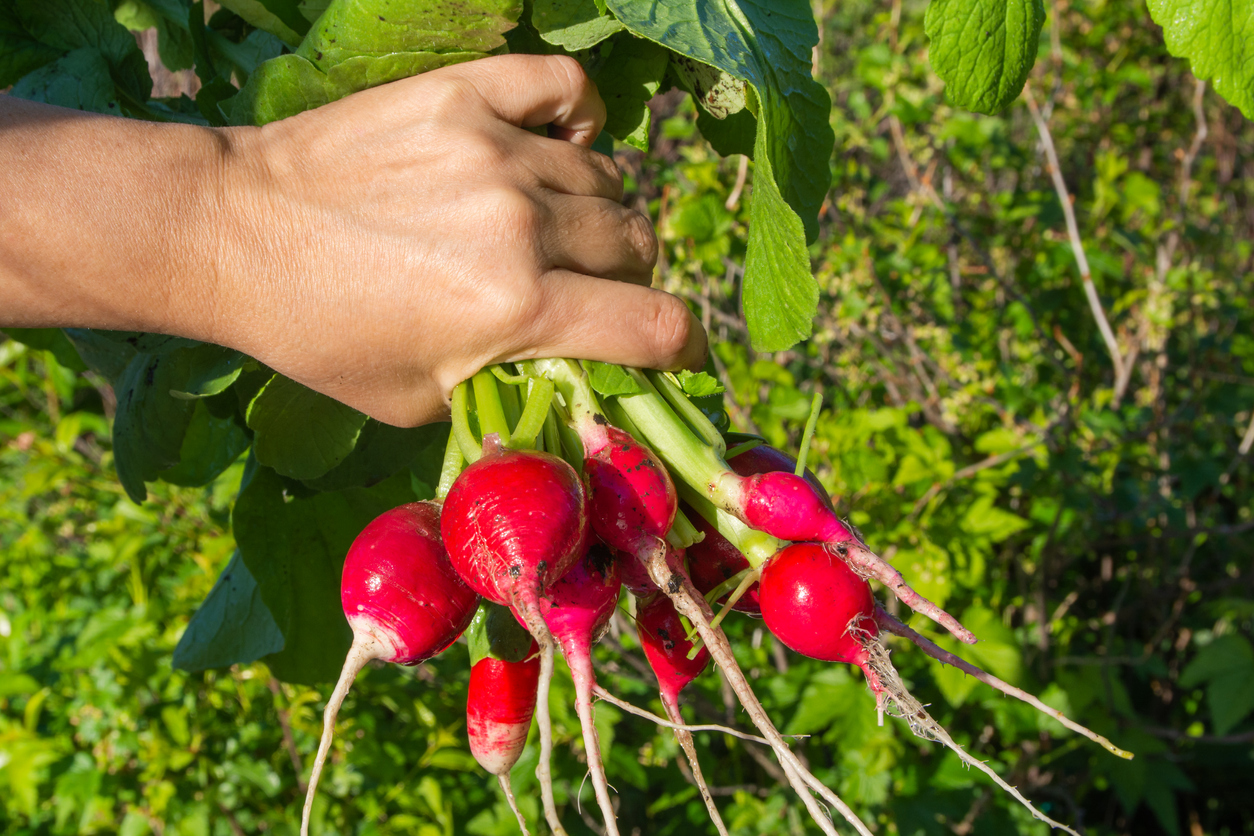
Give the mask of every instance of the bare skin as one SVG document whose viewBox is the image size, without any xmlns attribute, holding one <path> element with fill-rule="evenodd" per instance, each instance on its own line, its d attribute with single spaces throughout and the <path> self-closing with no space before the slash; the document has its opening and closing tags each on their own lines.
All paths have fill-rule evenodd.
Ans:
<svg viewBox="0 0 1254 836">
<path fill-rule="evenodd" d="M 623 179 L 611 160 L 588 149 L 605 120 L 604 105 L 577 63 L 562 57 L 519 56 L 488 58 L 378 87 L 266 127 L 216 129 L 144 123 L 38 105 L 0 95 L 0 327 L 93 327 L 175 334 L 237 348 L 288 376 L 390 424 L 412 426 L 445 417 L 451 387 L 490 362 L 559 355 L 668 369 L 700 366 L 706 351 L 705 333 L 680 299 L 648 288 L 658 246 L 649 219 L 621 205 Z M 550 124 L 550 139 L 524 129 Z"/>
</svg>

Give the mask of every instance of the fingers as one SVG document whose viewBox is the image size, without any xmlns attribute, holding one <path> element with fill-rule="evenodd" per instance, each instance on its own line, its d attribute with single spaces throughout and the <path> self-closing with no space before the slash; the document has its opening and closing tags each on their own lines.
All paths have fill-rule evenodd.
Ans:
<svg viewBox="0 0 1254 836">
<path fill-rule="evenodd" d="M 612 159 L 595 151 L 572 143 L 520 132 L 524 148 L 517 158 L 535 177 L 539 184 L 555 192 L 604 198 L 616 202 L 621 202 L 623 194 L 623 180 L 621 171 Z"/>
<path fill-rule="evenodd" d="M 576 60 L 566 56 L 504 55 L 458 65 L 455 73 L 471 82 L 486 103 L 504 120 L 521 127 L 531 127 L 552 123 L 556 128 L 555 137 L 589 147 L 602 130 L 606 115 L 605 107 L 595 87 Z"/>
<path fill-rule="evenodd" d="M 679 298 L 664 292 L 626 283 L 603 280 L 565 271 L 554 271 L 544 278 L 540 292 L 546 297 L 539 309 L 543 312 L 531 330 L 531 346 L 508 359 L 551 356 L 604 361 L 638 367 L 670 370 L 702 368 L 707 352 L 706 335 L 699 321 Z"/>
<path fill-rule="evenodd" d="M 614 201 L 601 198 L 551 194 L 546 201 L 550 211 L 550 220 L 542 229 L 541 245 L 549 265 L 577 273 L 649 286 L 658 252 L 658 243 L 652 223 L 645 216 Z"/>
</svg>

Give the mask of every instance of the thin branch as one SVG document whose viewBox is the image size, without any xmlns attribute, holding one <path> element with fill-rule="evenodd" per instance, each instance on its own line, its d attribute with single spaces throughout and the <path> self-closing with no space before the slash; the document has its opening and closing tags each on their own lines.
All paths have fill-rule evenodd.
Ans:
<svg viewBox="0 0 1254 836">
<path fill-rule="evenodd" d="M 736 178 L 733 189 L 725 203 L 725 208 L 729 211 L 734 211 L 737 207 L 746 182 L 748 167 L 748 159 L 747 155 L 740 155 L 739 165 Z"/>
<path fill-rule="evenodd" d="M 288 753 L 294 767 L 297 785 L 302 796 L 308 791 L 303 775 L 303 766 L 299 751 L 295 744 L 288 711 L 279 705 L 279 699 L 281 695 L 281 688 L 277 679 L 271 676 L 268 685 L 275 699 L 275 708 L 284 741 L 284 746 Z"/>
<path fill-rule="evenodd" d="M 1053 183 L 1062 208 L 1072 249 L 1081 277 L 1088 302 L 1114 365 L 1116 401 L 1126 387 L 1128 375 L 1120 348 L 1105 313 L 1091 277 L 1091 273 L 1068 190 L 1063 176 L 1051 132 L 1038 107 L 1030 86 L 1025 86 L 1023 95 L 1041 139 Z"/>
<path fill-rule="evenodd" d="M 1239 455 L 1243 457 L 1249 454 L 1254 445 L 1254 415 L 1252 415 L 1250 424 L 1238 449 Z"/>
</svg>

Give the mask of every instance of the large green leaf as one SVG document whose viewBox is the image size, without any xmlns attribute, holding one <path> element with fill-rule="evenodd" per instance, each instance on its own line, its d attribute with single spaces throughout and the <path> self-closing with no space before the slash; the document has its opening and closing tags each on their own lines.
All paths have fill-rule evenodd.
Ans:
<svg viewBox="0 0 1254 836">
<path fill-rule="evenodd" d="M 237 549 L 211 591 L 194 614 L 173 653 L 173 664 L 175 668 L 194 672 L 214 668 L 225 668 L 235 664 L 247 664 L 269 654 L 275 654 L 284 649 L 283 635 L 263 600 L 256 582 Z"/>
<path fill-rule="evenodd" d="M 249 447 L 250 437 L 233 415 L 224 417 L 215 416 L 204 399 L 196 403 L 183 437 L 178 463 L 156 475 L 163 481 L 184 486 L 201 486 L 209 484 L 237 459 Z"/>
<path fill-rule="evenodd" d="M 603 130 L 614 137 L 641 150 L 647 150 L 651 111 L 646 104 L 659 90 L 669 62 L 668 51 L 651 42 L 625 34 L 614 38 L 608 57 L 597 63 L 591 75 L 606 106 L 608 116 Z"/>
<path fill-rule="evenodd" d="M 367 417 L 356 410 L 280 375 L 274 375 L 247 407 L 247 424 L 255 432 L 254 453 L 260 463 L 294 479 L 315 479 L 325 474 L 345 459 L 354 448 Z"/>
<path fill-rule="evenodd" d="M 292 47 L 299 45 L 304 34 L 308 31 L 309 23 L 300 13 L 296 3 L 263 2 L 263 0 L 223 0 L 222 5 L 237 14 L 252 26 L 269 33 Z"/>
<path fill-rule="evenodd" d="M 358 56 L 335 65 L 326 74 L 306 58 L 293 54 L 280 56 L 264 63 L 250 77 L 240 93 L 231 100 L 230 121 L 234 124 L 264 125 L 328 103 L 358 91 L 446 66 L 483 57 L 481 52 L 438 53 L 428 52 L 403 52 L 378 57 Z"/>
<path fill-rule="evenodd" d="M 371 489 L 355 488 L 337 492 L 326 492 L 303 498 L 286 495 L 283 480 L 269 468 L 256 467 L 239 495 L 233 514 L 233 526 L 240 553 L 260 590 L 261 597 L 285 638 L 284 650 L 265 658 L 275 675 L 284 680 L 309 684 L 336 680 L 352 636 L 342 612 L 339 595 L 343 561 L 354 538 L 379 513 L 413 499 L 407 475 L 402 473 Z"/>
<path fill-rule="evenodd" d="M 463 0 L 334 0 L 305 38 L 296 52 L 324 69 L 356 56 L 378 57 L 401 52 L 489 52 L 504 45 L 503 33 L 515 25 L 521 10 L 521 0 L 478 0 L 468 3 Z"/>
<path fill-rule="evenodd" d="M 22 23 L 13 4 L 0 3 L 0 88 L 8 87 L 25 75 L 53 61 L 62 54 L 62 50 L 42 42 L 30 34 Z"/>
<path fill-rule="evenodd" d="M 1168 50 L 1174 55 L 1188 59 L 1193 73 L 1199 79 L 1211 81 L 1217 92 L 1242 111 L 1247 118 L 1254 119 L 1254 0 L 1148 0 L 1148 6 L 1152 17 L 1162 28 Z"/>
<path fill-rule="evenodd" d="M 108 63 L 100 52 L 93 47 L 85 47 L 73 51 L 27 75 L 15 84 L 11 92 L 15 97 L 79 110 L 117 115 L 121 111 Z"/>
<path fill-rule="evenodd" d="M 587 49 L 603 41 L 625 27 L 613 17 L 603 14 L 593 0 L 534 0 L 531 12 L 531 23 L 545 41 L 572 51 Z"/>
<path fill-rule="evenodd" d="M 834 143 L 828 94 L 810 77 L 811 49 L 817 42 L 817 31 L 809 4 L 801 0 L 768 3 L 763 0 L 688 0 L 662 3 L 655 0 L 610 0 L 609 7 L 632 33 L 664 45 L 675 52 L 715 68 L 751 85 L 758 118 L 755 152 L 756 167 L 743 292 L 745 311 L 755 349 L 781 350 L 810 335 L 819 291 L 811 274 L 807 243 L 817 237 L 817 213 L 830 184 L 829 163 Z"/>
<path fill-rule="evenodd" d="M 526 659 L 532 645 L 532 636 L 519 623 L 509 608 L 483 599 L 465 634 L 469 648 L 472 666 L 487 657 L 518 663 Z"/>
<path fill-rule="evenodd" d="M 352 452 L 334 468 L 324 475 L 305 482 L 312 488 L 322 491 L 374 485 L 408 466 L 424 451 L 436 452 L 436 457 L 442 457 L 450 425 L 443 422 L 415 428 L 398 428 L 371 419 L 365 423 Z"/>
<path fill-rule="evenodd" d="M 1194 687 L 1204 682 L 1208 684 L 1207 695 L 1216 734 L 1224 735 L 1244 719 L 1254 708 L 1254 650 L 1247 639 L 1238 634 L 1228 634 L 1218 638 L 1201 650 L 1181 674 L 1180 685 L 1185 688 Z"/>
<path fill-rule="evenodd" d="M 925 30 L 930 40 L 929 57 L 935 71 L 947 84 L 947 96 L 955 105 L 979 112 L 991 114 L 1001 111 L 1019 95 L 1036 58 L 1039 38 L 1045 15 L 1042 0 L 932 0 L 925 17 Z"/>
<path fill-rule="evenodd" d="M 185 434 L 196 402 L 171 397 L 170 392 L 182 385 L 186 378 L 189 357 L 185 351 L 162 355 L 139 353 L 130 361 L 115 384 L 117 407 L 113 430 L 114 457 L 119 480 L 130 497 L 137 502 L 145 501 L 147 494 L 145 482 L 158 478 L 159 473 L 179 463 Z"/>
</svg>

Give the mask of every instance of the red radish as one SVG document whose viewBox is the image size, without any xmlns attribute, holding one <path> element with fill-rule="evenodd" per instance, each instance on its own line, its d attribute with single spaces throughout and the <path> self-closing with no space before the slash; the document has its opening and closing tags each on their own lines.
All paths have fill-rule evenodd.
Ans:
<svg viewBox="0 0 1254 836">
<path fill-rule="evenodd" d="M 674 485 L 662 462 L 647 448 L 621 429 L 595 422 L 578 429 L 585 448 L 584 471 L 589 484 L 589 511 L 593 529 L 604 542 L 616 549 L 638 556 L 643 552 L 656 550 L 673 523 L 677 506 Z"/>
<path fill-rule="evenodd" d="M 301 835 L 307 836 L 313 798 L 329 750 L 338 711 L 356 675 L 370 660 L 379 659 L 412 666 L 436 655 L 449 646 L 466 628 L 475 614 L 477 595 L 458 577 L 440 540 L 440 509 L 431 503 L 410 503 L 386 512 L 371 522 L 355 539 L 345 560 L 341 591 L 342 608 L 354 635 L 341 675 L 325 709 L 323 734 L 311 774 L 302 816 Z"/>
<path fill-rule="evenodd" d="M 619 568 L 619 575 L 623 585 L 637 598 L 643 598 L 659 590 L 649 577 L 646 569 L 634 555 L 615 550 L 614 554 Z"/>
<path fill-rule="evenodd" d="M 709 651 L 704 646 L 690 659 L 688 655 L 693 645 L 688 641 L 684 627 L 670 599 L 658 591 L 649 597 L 637 601 L 636 620 L 639 635 L 646 657 L 658 680 L 660 696 L 668 719 L 679 726 L 684 723 L 678 704 L 678 694 L 708 666 L 710 659 Z M 675 729 L 675 735 L 692 769 L 694 779 L 719 833 L 725 835 L 727 831 L 703 777 L 691 733 L 685 729 Z"/>
<path fill-rule="evenodd" d="M 678 718 L 678 694 L 708 666 L 710 659 L 709 651 L 703 646 L 691 660 L 688 655 L 693 645 L 687 638 L 687 633 L 670 599 L 658 592 L 647 598 L 637 602 L 636 619 L 640 640 L 650 665 L 657 677 L 662 701 L 672 722 L 682 723 Z"/>
<path fill-rule="evenodd" d="M 819 544 L 799 543 L 783 549 L 763 565 L 760 583 L 762 614 L 768 629 L 788 647 L 806 656 L 826 661 L 852 663 L 861 666 L 878 693 L 878 680 L 867 667 L 869 656 L 864 644 L 878 634 L 874 617 L 875 602 L 868 584 L 830 550 Z"/>
<path fill-rule="evenodd" d="M 607 834 L 614 836 L 618 833 L 593 718 L 592 702 L 595 679 L 591 657 L 592 646 L 605 633 L 618 601 L 621 584 L 618 577 L 617 563 L 606 548 L 595 543 L 589 550 L 585 558 L 554 583 L 540 600 L 540 610 L 551 633 L 559 642 L 571 672 L 576 691 L 576 708 L 580 720 L 594 791 L 605 818 Z"/>
<path fill-rule="evenodd" d="M 689 569 L 694 586 L 705 595 L 739 573 L 750 568 L 749 562 L 739 550 L 718 532 L 714 526 L 694 512 L 687 515 L 704 535 L 704 539 L 690 546 L 687 551 Z M 763 443 L 728 459 L 728 463 L 738 475 L 747 476 L 771 472 L 794 472 L 797 461 L 786 453 Z M 756 582 L 732 605 L 735 610 L 756 615 L 762 612 L 758 600 L 758 586 Z M 812 472 L 807 469 L 804 477 L 830 509 L 832 504 L 827 492 Z"/>
<path fill-rule="evenodd" d="M 553 797 L 550 768 L 552 741 L 548 696 L 553 667 L 553 640 L 539 610 L 541 595 L 578 560 L 588 535 L 584 485 L 569 464 L 548 453 L 502 449 L 498 435 L 490 434 L 483 440 L 484 456 L 461 472 L 445 500 L 440 529 L 454 566 L 468 583 L 491 601 L 512 607 L 540 647 L 541 667 L 537 700 L 537 719 L 540 735 L 540 758 L 537 770 L 547 822 L 556 833 L 564 833 Z"/>
<path fill-rule="evenodd" d="M 472 666 L 467 696 L 467 730 L 471 754 L 483 768 L 497 777 L 523 832 L 527 833 L 525 821 L 517 807 L 509 778 L 510 771 L 523 752 L 535 710 L 540 667 L 538 648 L 533 639 L 527 658 L 516 663 L 487 656 Z"/>
</svg>

